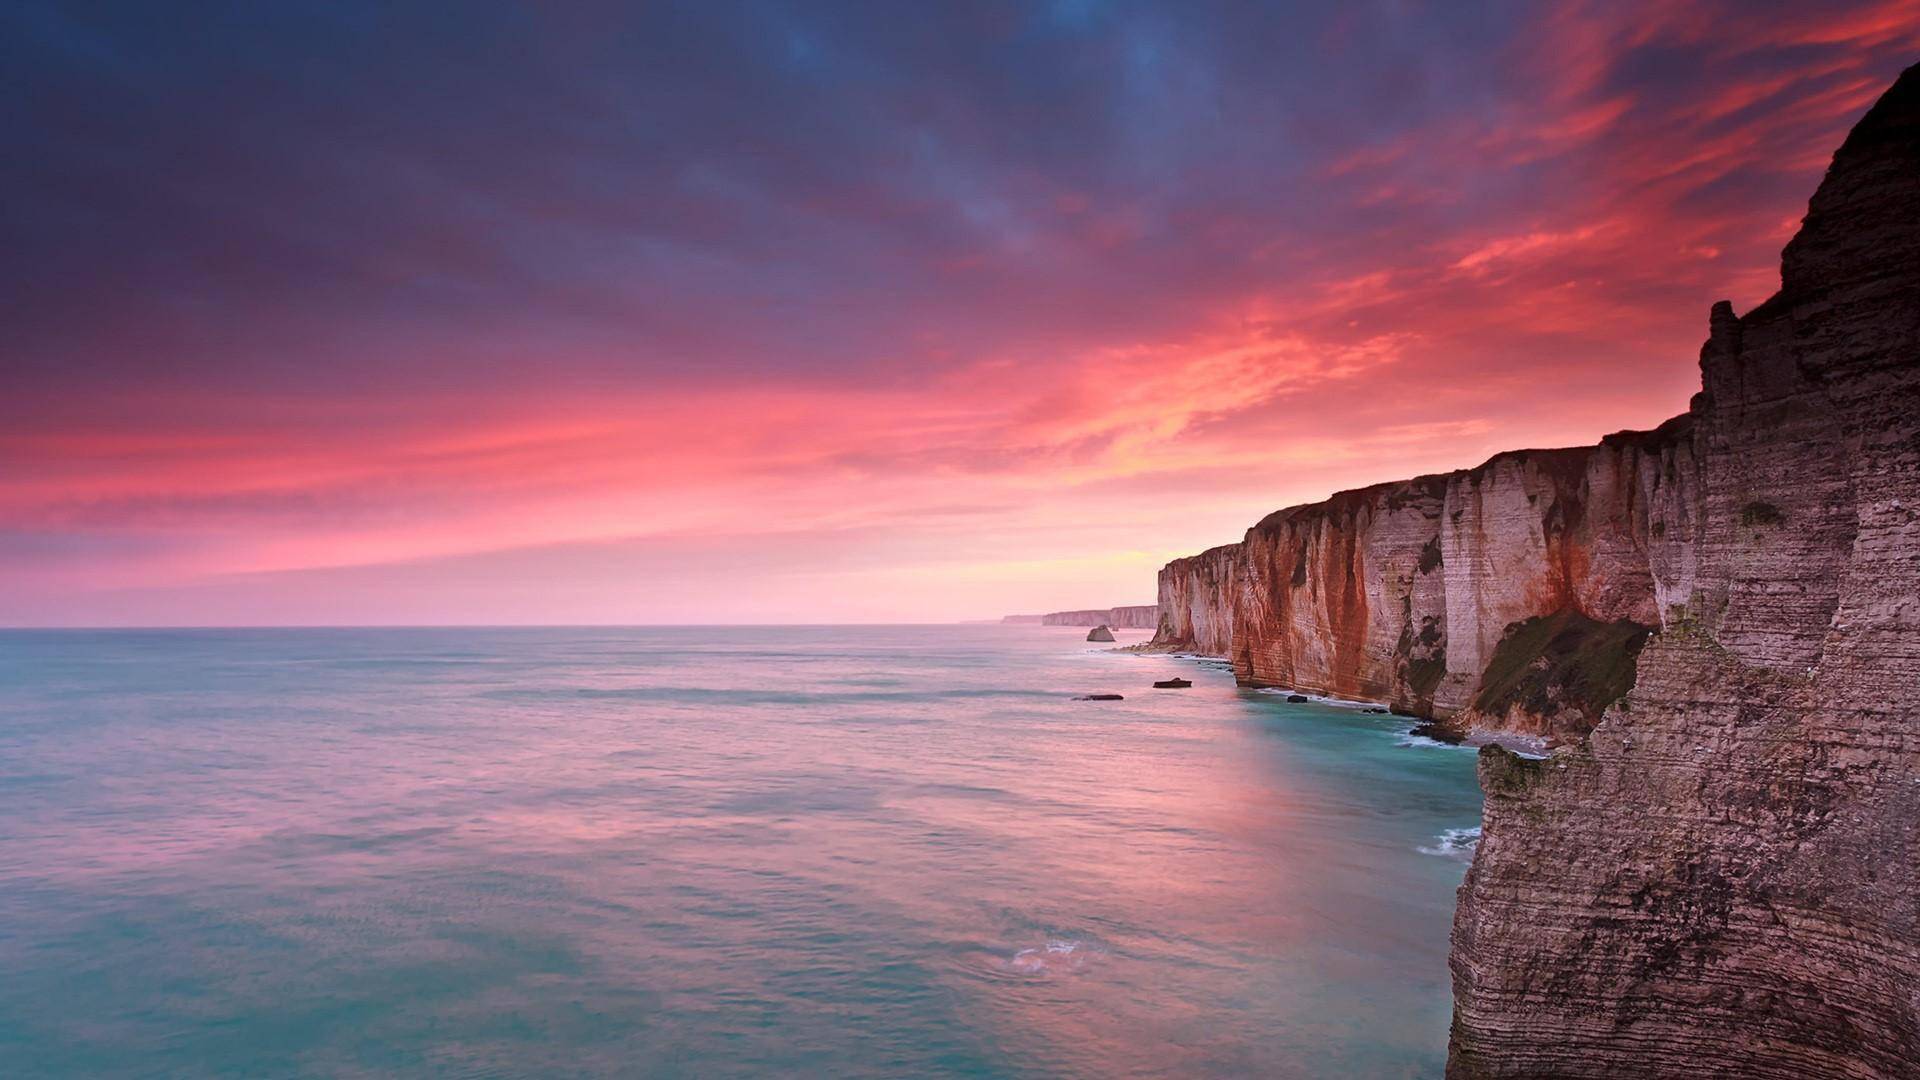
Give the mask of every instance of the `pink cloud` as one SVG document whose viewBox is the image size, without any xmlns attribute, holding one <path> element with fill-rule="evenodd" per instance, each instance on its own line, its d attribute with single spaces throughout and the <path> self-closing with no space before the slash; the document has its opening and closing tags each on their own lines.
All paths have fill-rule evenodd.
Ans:
<svg viewBox="0 0 1920 1080">
<path fill-rule="evenodd" d="M 170 381 L 101 386 L 0 433 L 0 554 L 0 621 L 632 621 L 946 618 L 1148 599 L 1157 562 L 1230 539 L 1269 509 L 1366 482 L 1473 464 L 1504 446 L 1578 443 L 1625 426 L 1651 426 L 1685 406 L 1708 302 L 1728 295 L 1744 308 L 1772 291 L 1779 249 L 1845 127 L 1883 86 L 1886 57 L 1920 43 L 1920 4 L 1888 1 L 1828 19 L 1809 13 L 1726 34 L 1723 7 L 1564 5 L 1529 29 L 1516 49 L 1517 91 L 1491 107 L 1447 113 L 1304 169 L 1326 186 L 1325 224 L 1242 205 L 1179 207 L 1170 227 L 1148 201 L 1030 175 L 978 200 L 995 225 L 976 248 L 934 247 L 927 259 L 958 295 L 950 307 L 899 314 L 881 286 L 845 319 L 901 319 L 886 376 L 823 367 L 744 375 L 690 365 L 653 385 L 550 374 L 599 370 L 604 343 L 561 342 L 532 362 L 425 390 L 353 384 L 308 397 Z M 807 200 L 808 212 L 868 229 L 919 218 L 922 209 L 826 185 Z M 1698 78 L 1661 96 L 1619 75 L 1623 54 L 1652 45 L 1696 51 Z M 1167 293 L 1140 317 L 1097 288 L 1151 270 Z M 1055 272 L 1087 281 L 1031 294 L 1021 286 Z M 723 335 L 725 307 L 678 314 Z M 384 264 L 399 279 L 444 259 Z M 478 243 L 453 254 L 483 268 L 491 253 Z"/>
</svg>

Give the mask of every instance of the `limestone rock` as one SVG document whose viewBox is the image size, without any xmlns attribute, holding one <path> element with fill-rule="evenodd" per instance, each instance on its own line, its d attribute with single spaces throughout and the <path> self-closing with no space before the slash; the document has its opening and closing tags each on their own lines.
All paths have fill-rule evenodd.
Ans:
<svg viewBox="0 0 1920 1080">
<path fill-rule="evenodd" d="M 1091 609 L 1048 613 L 1038 618 L 1043 625 L 1086 627 L 1105 625 L 1112 628 L 1153 629 L 1158 623 L 1158 605 L 1129 605 L 1103 609 Z"/>
<path fill-rule="evenodd" d="M 1650 431 L 1619 433 L 1590 448 L 1504 452 L 1478 468 L 1343 492 L 1321 503 L 1280 510 L 1250 529 L 1242 541 L 1168 564 L 1159 574 L 1160 620 L 1151 649 L 1227 656 L 1245 685 L 1290 687 L 1339 697 L 1390 702 L 1401 711 L 1424 718 L 1447 718 L 1473 705 L 1488 667 L 1509 635 L 1530 618 L 1577 615 L 1597 621 L 1656 627 L 1665 597 L 1663 571 L 1690 581 L 1691 499 L 1697 476 L 1689 415 Z M 1477 715 L 1482 725 L 1527 730 L 1553 726 L 1554 720 L 1510 711 Z M 1570 709 L 1563 722 L 1586 722 L 1583 712 Z"/>
<path fill-rule="evenodd" d="M 1369 487 L 1270 515 L 1234 543 L 1163 568 L 1154 648 L 1227 657 L 1240 683 L 1383 701 L 1455 738 L 1468 727 L 1545 734 L 1557 748 L 1543 761 L 1488 746 L 1479 758 L 1486 818 L 1455 918 L 1452 1078 L 1738 1077 L 1742 1079 L 1920 1077 L 1920 613 L 1920 66 L 1907 71 L 1846 139 L 1784 255 L 1780 293 L 1743 316 L 1715 304 L 1701 358 L 1703 389 L 1684 416 L 1586 448 L 1505 452 L 1474 469 Z"/>
<path fill-rule="evenodd" d="M 1784 256 L 1781 292 L 1743 317 L 1716 304 L 1701 359 L 1704 388 L 1692 407 L 1698 486 L 1688 510 L 1692 549 L 1653 563 L 1665 629 L 1638 656 L 1636 686 L 1583 738 L 1541 763 L 1483 751 L 1484 835 L 1459 898 L 1453 959 L 1456 1001 L 1450 1077 L 1894 1077 L 1920 1076 L 1920 705 L 1920 524 L 1907 508 L 1920 501 L 1920 67 L 1907 71 L 1846 139 Z"/>
</svg>

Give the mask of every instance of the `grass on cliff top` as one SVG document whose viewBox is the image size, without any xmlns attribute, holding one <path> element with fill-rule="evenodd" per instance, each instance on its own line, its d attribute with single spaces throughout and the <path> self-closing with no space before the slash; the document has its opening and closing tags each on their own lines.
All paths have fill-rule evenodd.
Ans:
<svg viewBox="0 0 1920 1080">
<path fill-rule="evenodd" d="M 1652 632 L 1650 628 L 1626 619 L 1605 624 L 1572 609 L 1535 617 L 1510 625 L 1484 672 L 1474 705 L 1477 710 L 1498 716 L 1515 704 L 1540 717 L 1552 717 L 1564 707 L 1577 708 L 1590 724 L 1597 722 L 1604 709 L 1626 695 L 1634 686 L 1637 657 Z"/>
</svg>

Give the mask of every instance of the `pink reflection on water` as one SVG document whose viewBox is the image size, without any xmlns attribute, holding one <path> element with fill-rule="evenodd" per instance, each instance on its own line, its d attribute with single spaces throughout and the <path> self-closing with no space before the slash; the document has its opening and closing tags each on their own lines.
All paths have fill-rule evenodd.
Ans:
<svg viewBox="0 0 1920 1080">
<path fill-rule="evenodd" d="M 1444 907 L 1413 920 L 1401 903 L 1413 846 L 1355 847 L 1355 796 L 1277 748 L 1224 676 L 1168 659 L 1092 651 L 1068 632 L 886 628 L 849 630 L 462 632 L 429 647 L 428 631 L 375 632 L 355 646 L 300 635 L 211 642 L 200 655 L 165 657 L 121 689 L 90 668 L 47 709 L 93 721 L 47 730 L 13 756 L 48 774 L 87 775 L 91 786 L 5 804 L 15 828 L 0 838 L 0 869 L 113 903 L 144 897 L 240 926 L 376 983 L 393 970 L 468 970 L 458 1015 L 482 1018 L 574 1001 L 639 1001 L 666 1019 L 635 1066 L 712 1058 L 718 1046 L 839 1061 L 850 1044 L 884 1046 L 881 1061 L 910 1062 L 934 1044 L 1065 1075 L 1290 1074 L 1363 1036 L 1338 1028 L 1341 1013 L 1378 1017 L 1380 1007 L 1335 1000 L 1328 987 L 1391 985 L 1403 956 L 1444 994 Z M 262 1002 L 298 993 L 270 963 L 196 940 L 199 914 L 163 935 L 209 970 L 249 972 Z M 1388 1043 L 1443 1046 L 1444 1009 L 1432 1015 Z M 1195 677 L 1192 691 L 1153 692 L 1146 683 L 1177 671 Z M 1125 702 L 1074 702 L 1075 693 L 1125 691 Z M 695 645 L 701 634 L 751 647 Z"/>
</svg>

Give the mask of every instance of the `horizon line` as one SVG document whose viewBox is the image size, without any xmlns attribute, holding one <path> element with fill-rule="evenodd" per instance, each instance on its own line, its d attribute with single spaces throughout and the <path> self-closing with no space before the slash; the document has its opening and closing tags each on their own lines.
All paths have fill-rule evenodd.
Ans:
<svg viewBox="0 0 1920 1080">
<path fill-rule="evenodd" d="M 1031 623 L 1010 623 L 1002 617 L 937 621 L 763 622 L 676 622 L 538 623 L 264 623 L 214 624 L 0 624 L 0 633 L 28 631 L 206 630 L 283 630 L 458 629 L 584 629 L 757 628 L 902 627 L 980 625 L 1043 625 Z M 1087 629 L 1083 627 L 1061 625 L 1048 628 L 1067 629 Z M 1116 627 L 1112 629 L 1146 629 Z"/>
</svg>

